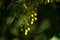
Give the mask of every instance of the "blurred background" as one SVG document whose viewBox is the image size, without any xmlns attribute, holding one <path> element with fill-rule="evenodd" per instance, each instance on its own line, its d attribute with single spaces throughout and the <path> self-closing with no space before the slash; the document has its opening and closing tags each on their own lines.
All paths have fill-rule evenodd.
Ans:
<svg viewBox="0 0 60 40">
<path fill-rule="evenodd" d="M 0 0 L 0 40 L 60 40 L 60 0 Z"/>
</svg>

